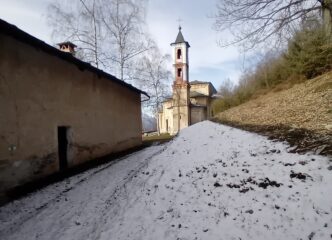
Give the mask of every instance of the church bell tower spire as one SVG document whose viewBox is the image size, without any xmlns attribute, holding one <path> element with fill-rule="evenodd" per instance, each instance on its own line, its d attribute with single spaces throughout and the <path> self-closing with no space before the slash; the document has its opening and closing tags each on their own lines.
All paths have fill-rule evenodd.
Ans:
<svg viewBox="0 0 332 240">
<path fill-rule="evenodd" d="M 189 52 L 189 48 L 190 46 L 188 42 L 184 40 L 184 38 L 181 31 L 182 29 L 180 25 L 179 27 L 179 31 L 177 36 L 175 42 L 170 45 L 173 47 L 173 53 L 174 65 L 173 63 L 175 74 L 175 82 L 180 83 L 185 82 L 189 82 L 189 58 L 188 60 Z"/>
<path fill-rule="evenodd" d="M 180 130 L 190 125 L 190 96 L 189 73 L 189 42 L 185 41 L 181 30 L 183 29 L 179 25 L 179 31 L 177 36 L 175 42 L 170 45 L 173 47 L 173 60 L 174 72 L 175 78 L 173 84 L 173 134 L 175 134 Z"/>
</svg>

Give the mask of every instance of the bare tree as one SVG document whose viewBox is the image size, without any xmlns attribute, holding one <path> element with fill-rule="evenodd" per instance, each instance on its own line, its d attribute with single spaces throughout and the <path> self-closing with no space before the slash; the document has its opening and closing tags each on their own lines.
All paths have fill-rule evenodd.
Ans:
<svg viewBox="0 0 332 240">
<path fill-rule="evenodd" d="M 170 60 L 170 55 L 162 55 L 157 47 L 152 48 L 145 56 L 141 58 L 137 65 L 138 66 L 134 77 L 137 81 L 138 86 L 146 90 L 150 97 L 149 101 L 144 103 L 144 107 L 155 115 L 157 120 L 157 130 L 160 134 L 159 123 L 158 112 L 161 108 L 163 100 L 169 96 L 170 92 L 169 88 L 171 75 L 171 72 L 168 70 L 167 65 Z"/>
<path fill-rule="evenodd" d="M 324 23 L 326 33 L 331 37 L 332 27 L 331 19 L 332 7 L 331 0 L 219 0 L 217 7 L 217 13 L 215 16 L 215 27 L 217 31 L 222 31 L 226 30 L 230 31 L 233 37 L 230 41 L 221 42 L 221 46 L 227 46 L 233 44 L 245 44 L 246 49 L 252 48 L 268 40 L 271 45 L 271 41 L 280 43 L 284 39 L 289 37 L 298 27 L 301 22 L 313 16 L 317 17 L 321 15 Z"/>
<path fill-rule="evenodd" d="M 109 70 L 122 80 L 126 79 L 126 72 L 131 66 L 129 62 L 150 48 L 150 40 L 144 28 L 145 10 L 145 0 L 82 0 L 68 1 L 60 1 L 50 4 L 49 9 L 49 22 L 53 30 L 53 35 L 58 41 L 60 37 L 64 40 L 69 40 L 75 42 L 79 47 L 83 60 L 91 63 L 97 67 Z"/>
<path fill-rule="evenodd" d="M 96 0 L 90 1 L 91 5 L 89 7 L 87 4 L 84 0 L 79 0 L 82 5 L 84 10 L 85 10 L 85 14 L 90 21 L 91 22 L 92 34 L 91 42 L 89 41 L 85 44 L 90 45 L 96 67 L 98 68 L 99 66 L 99 62 L 101 61 L 99 58 L 99 40 L 97 35 L 99 35 L 100 31 L 100 25 L 98 21 L 97 16 L 99 13 L 97 9 L 98 5 L 97 7 Z"/>
<path fill-rule="evenodd" d="M 105 55 L 101 49 L 104 38 L 98 16 L 100 13 L 100 8 L 97 0 L 88 1 L 81 0 L 77 1 L 56 1 L 50 4 L 48 8 L 48 17 L 49 23 L 53 30 L 53 38 L 57 41 L 71 40 L 79 46 L 79 57 L 92 64 L 98 68 L 102 65 L 106 65 Z"/>
<path fill-rule="evenodd" d="M 173 110 L 174 112 L 174 107 L 176 107 L 177 113 L 177 132 L 181 131 L 180 130 L 181 125 L 180 121 L 181 117 L 181 106 L 185 106 L 187 104 L 186 100 L 181 99 L 181 87 L 175 87 L 173 91 Z"/>
<path fill-rule="evenodd" d="M 227 80 L 226 78 L 226 80 L 222 82 L 221 86 L 220 86 L 218 91 L 219 95 L 221 95 L 223 97 L 227 97 L 231 96 L 233 92 L 235 87 L 233 82 L 228 78 Z"/>
<path fill-rule="evenodd" d="M 148 93 L 150 97 L 149 101 L 145 103 L 144 107 L 148 109 L 158 118 L 158 112 L 161 108 L 163 100 L 170 95 L 170 91 L 169 86 L 170 84 L 171 72 L 168 70 L 167 65 L 170 60 L 170 55 L 162 55 L 158 49 L 154 47 L 154 49 L 150 51 L 139 61 L 136 76 L 136 80 L 138 80 L 138 85 Z M 157 124 L 158 128 L 159 133 L 159 124 Z"/>
<path fill-rule="evenodd" d="M 143 1 L 121 0 L 112 0 L 110 3 L 108 0 L 104 0 L 104 3 L 102 19 L 107 31 L 107 35 L 112 39 L 110 48 L 114 50 L 110 60 L 117 63 L 119 67 L 119 73 L 120 79 L 125 80 L 125 70 L 129 68 L 130 64 L 130 60 L 151 48 L 152 42 L 142 27 L 144 23 L 144 12 Z"/>
</svg>

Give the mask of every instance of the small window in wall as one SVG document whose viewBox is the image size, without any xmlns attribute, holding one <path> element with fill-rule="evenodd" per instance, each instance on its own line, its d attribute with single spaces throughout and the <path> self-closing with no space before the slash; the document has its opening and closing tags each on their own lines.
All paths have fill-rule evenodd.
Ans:
<svg viewBox="0 0 332 240">
<path fill-rule="evenodd" d="M 177 59 L 181 59 L 182 57 L 182 53 L 181 49 L 177 49 Z"/>
<path fill-rule="evenodd" d="M 182 75 L 182 68 L 178 68 L 177 71 L 177 77 L 181 77 Z"/>
</svg>

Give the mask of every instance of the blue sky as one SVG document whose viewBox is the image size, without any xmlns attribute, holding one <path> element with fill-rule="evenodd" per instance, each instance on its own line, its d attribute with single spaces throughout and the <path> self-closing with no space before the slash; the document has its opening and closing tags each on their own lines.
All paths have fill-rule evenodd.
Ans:
<svg viewBox="0 0 332 240">
<path fill-rule="evenodd" d="M 185 40 L 189 42 L 191 46 L 189 54 L 190 67 L 189 80 L 211 81 L 217 89 L 223 81 L 229 78 L 236 84 L 243 68 L 243 63 L 242 58 L 238 51 L 235 47 L 221 48 L 217 45 L 217 40 L 224 35 L 218 34 L 213 30 L 213 20 L 211 17 L 214 13 L 217 0 L 210 0 L 206 1 L 198 0 L 150 0 L 147 12 L 147 23 L 150 33 L 164 54 L 171 52 L 170 42 L 174 42 L 178 32 L 178 24 L 177 19 L 181 18 L 182 32 L 184 36 Z M 51 38 L 51 30 L 47 24 L 47 4 L 53 0 L 0 0 L 0 18 L 16 26 L 34 36 L 50 44 L 54 44 Z"/>
</svg>

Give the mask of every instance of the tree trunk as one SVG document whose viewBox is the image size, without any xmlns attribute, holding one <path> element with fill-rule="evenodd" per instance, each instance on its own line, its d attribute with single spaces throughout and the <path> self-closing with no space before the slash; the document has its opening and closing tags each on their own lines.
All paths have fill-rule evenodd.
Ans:
<svg viewBox="0 0 332 240">
<path fill-rule="evenodd" d="M 160 135 L 160 125 L 159 127 L 160 122 L 159 118 L 159 114 L 158 111 L 156 115 L 157 123 L 157 131 L 159 137 Z"/>
<path fill-rule="evenodd" d="M 123 82 L 124 80 L 124 63 L 121 58 L 120 69 L 120 78 Z M 121 55 L 122 57 L 122 54 Z"/>
<path fill-rule="evenodd" d="M 264 71 L 264 75 L 265 83 L 266 86 L 269 90 L 270 86 L 268 80 L 268 76 L 266 68 Z"/>
<path fill-rule="evenodd" d="M 332 11 L 332 0 L 324 0 L 322 8 L 323 21 L 324 25 L 324 30 L 330 42 L 331 42 L 332 38 L 331 34 L 332 32 L 332 15 L 331 17 Z"/>
</svg>

